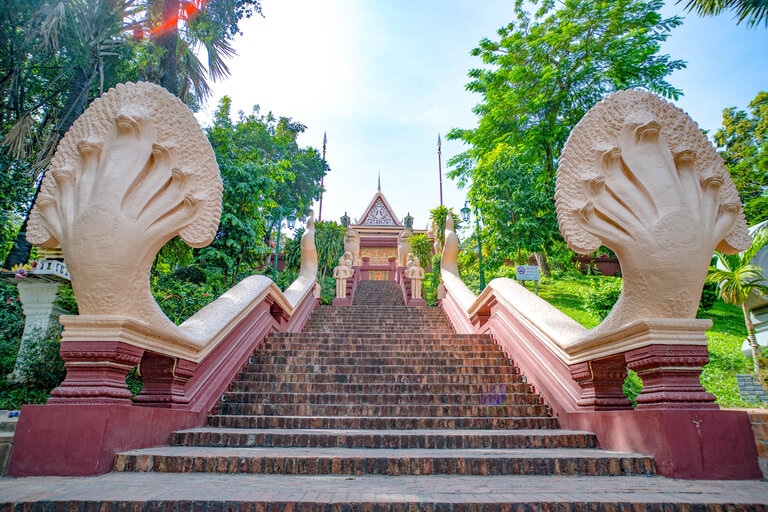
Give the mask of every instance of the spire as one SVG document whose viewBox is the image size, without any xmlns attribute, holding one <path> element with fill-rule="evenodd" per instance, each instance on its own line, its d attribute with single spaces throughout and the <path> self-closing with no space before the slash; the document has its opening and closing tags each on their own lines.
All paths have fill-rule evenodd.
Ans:
<svg viewBox="0 0 768 512">
<path fill-rule="evenodd" d="M 443 199 L 442 176 L 441 152 L 441 140 L 440 135 L 438 132 L 437 153 L 438 158 L 439 176 L 439 184 L 440 202 L 440 206 L 443 206 Z"/>
<path fill-rule="evenodd" d="M 380 169 L 378 172 L 378 185 L 377 189 L 380 194 L 381 191 L 381 184 Z"/>
<path fill-rule="evenodd" d="M 322 208 L 324 188 L 324 181 L 325 169 L 322 177 L 321 175 L 321 186 L 319 206 L 318 221 L 322 221 Z M 326 161 L 326 150 L 327 138 L 325 130 L 324 133 L 323 139 L 322 158 L 324 165 Z"/>
</svg>

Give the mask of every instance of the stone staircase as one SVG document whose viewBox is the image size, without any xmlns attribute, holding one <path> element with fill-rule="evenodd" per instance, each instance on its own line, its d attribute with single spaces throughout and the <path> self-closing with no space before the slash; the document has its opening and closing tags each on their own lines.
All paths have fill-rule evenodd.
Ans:
<svg viewBox="0 0 768 512">
<path fill-rule="evenodd" d="M 285 475 L 650 475 L 655 471 L 650 457 L 599 450 L 593 434 L 560 430 L 547 407 L 489 336 L 455 334 L 439 308 L 406 308 L 397 283 L 369 281 L 360 283 L 352 307 L 319 306 L 312 314 L 303 332 L 273 334 L 220 402 L 217 413 L 211 416 L 206 427 L 173 433 L 170 446 L 119 453 L 115 461 L 115 471 L 233 473 Z"/>
<path fill-rule="evenodd" d="M 316 308 L 302 333 L 272 335 L 222 400 L 206 426 L 173 433 L 167 446 L 118 453 L 113 472 L 101 476 L 0 479 L 0 511 L 104 510 L 353 512 L 462 511 L 656 512 L 676 510 L 701 511 L 768 511 L 768 482 L 722 482 L 673 480 L 655 476 L 653 462 L 647 456 L 601 451 L 591 433 L 561 430 L 536 393 L 488 336 L 455 335 L 440 308 L 406 308 L 390 283 L 361 283 L 355 306 Z"/>
</svg>

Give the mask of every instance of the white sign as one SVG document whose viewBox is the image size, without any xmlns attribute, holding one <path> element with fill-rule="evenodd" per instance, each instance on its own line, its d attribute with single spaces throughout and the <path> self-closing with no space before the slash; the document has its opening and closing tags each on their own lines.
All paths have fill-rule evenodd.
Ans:
<svg viewBox="0 0 768 512">
<path fill-rule="evenodd" d="M 537 281 L 540 279 L 539 268 L 538 266 L 525 265 L 521 265 L 516 267 L 516 276 L 517 280 L 522 281 Z"/>
</svg>

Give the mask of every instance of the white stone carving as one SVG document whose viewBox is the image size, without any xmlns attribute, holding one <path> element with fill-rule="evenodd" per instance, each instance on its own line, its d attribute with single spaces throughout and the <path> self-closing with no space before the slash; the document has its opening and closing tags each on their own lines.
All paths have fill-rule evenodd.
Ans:
<svg viewBox="0 0 768 512">
<path fill-rule="evenodd" d="M 346 280 L 354 276 L 354 271 L 349 263 L 351 262 L 351 254 L 346 253 L 340 257 L 338 261 L 338 265 L 333 269 L 333 277 L 336 281 L 336 298 L 346 298 Z"/>
<path fill-rule="evenodd" d="M 344 251 L 350 253 L 352 257 L 353 266 L 361 266 L 362 262 L 360 256 L 360 234 L 351 227 L 346 230 L 344 241 Z"/>
<path fill-rule="evenodd" d="M 108 315 L 126 317 L 155 326 L 172 325 L 154 301 L 149 288 L 149 271 L 155 255 L 166 242 L 177 235 L 193 247 L 205 247 L 215 236 L 221 209 L 222 184 L 212 149 L 191 111 L 175 97 L 159 86 L 144 82 L 119 85 L 92 103 L 67 133 L 57 149 L 30 218 L 27 236 L 29 241 L 43 247 L 54 247 L 60 243 L 72 278 L 72 284 L 81 315 Z"/>
<path fill-rule="evenodd" d="M 392 217 L 383 200 L 379 196 L 370 209 L 368 214 L 361 224 L 366 225 L 397 225 L 397 222 Z"/>
<path fill-rule="evenodd" d="M 425 273 L 424 269 L 421 267 L 419 259 L 417 256 L 413 256 L 412 260 L 405 273 L 406 278 L 411 279 L 411 294 L 413 299 L 422 299 L 422 283 L 424 279 Z"/>
<path fill-rule="evenodd" d="M 409 239 L 413 234 L 412 230 L 406 229 L 398 233 L 397 240 L 397 245 L 398 253 L 397 266 L 402 267 L 407 267 L 407 260 L 409 252 Z"/>
<path fill-rule="evenodd" d="M 558 218 L 563 236 L 574 251 L 587 255 L 604 244 L 616 253 L 622 265 L 623 287 L 620 299 L 597 331 L 611 331 L 645 318 L 691 318 L 695 316 L 703 284 L 714 248 L 731 254 L 750 246 L 750 240 L 738 194 L 718 154 L 696 124 L 681 110 L 647 92 L 631 90 L 613 94 L 591 109 L 573 130 L 561 156 L 555 195 Z"/>
</svg>

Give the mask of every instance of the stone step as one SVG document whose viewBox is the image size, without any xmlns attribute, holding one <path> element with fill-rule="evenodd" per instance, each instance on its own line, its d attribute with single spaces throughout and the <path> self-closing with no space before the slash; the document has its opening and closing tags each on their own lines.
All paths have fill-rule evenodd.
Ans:
<svg viewBox="0 0 768 512">
<path fill-rule="evenodd" d="M 303 476 L 242 474 L 113 472 L 102 476 L 0 479 L 0 495 L 4 504 L 3 510 L 46 511 L 59 510 L 87 512 L 120 511 L 262 511 L 331 512 L 371 511 L 380 512 L 509 512 L 513 511 L 602 512 L 653 512 L 672 511 L 721 512 L 725 511 L 766 512 L 767 481 L 739 481 L 719 482 L 639 476 L 539 476 L 527 475 L 505 476 L 391 476 Z"/>
<path fill-rule="evenodd" d="M 313 404 L 307 403 L 289 404 L 222 402 L 219 408 L 220 413 L 226 415 L 267 416 L 330 416 L 347 417 L 351 416 L 376 417 L 390 416 L 395 417 L 458 417 L 511 417 L 527 416 L 534 417 L 547 415 L 547 406 L 536 404 L 506 404 L 494 406 L 462 404 L 458 405 L 438 404 L 388 404 L 384 405 L 366 404 Z"/>
<path fill-rule="evenodd" d="M 276 416 L 250 416 L 214 414 L 208 418 L 208 427 L 239 428 L 318 429 L 401 429 L 405 430 L 424 429 L 555 429 L 558 427 L 556 418 L 548 417 L 366 417 Z"/>
<path fill-rule="evenodd" d="M 360 343 L 345 345 L 334 343 L 318 347 L 308 346 L 305 342 L 289 344 L 289 340 L 284 340 L 279 343 L 274 341 L 263 347 L 254 357 L 259 357 L 272 355 L 314 357 L 355 357 L 362 356 L 369 357 L 373 353 L 371 346 Z M 498 346 L 484 343 L 479 346 L 463 344 L 452 346 L 450 353 L 439 352 L 439 357 L 448 357 L 453 358 L 470 356 L 484 358 L 503 357 L 503 353 Z M 394 352 L 396 356 L 405 357 L 423 357 L 431 355 L 435 355 L 435 351 L 417 344 L 401 344 L 389 352 Z M 383 348 L 390 345 L 378 345 Z"/>
<path fill-rule="evenodd" d="M 511 362 L 502 357 L 484 358 L 472 358 L 452 357 L 440 358 L 436 356 L 426 357 L 413 356 L 405 358 L 392 355 L 388 356 L 362 357 L 355 356 L 333 357 L 328 356 L 323 357 L 288 356 L 263 354 L 256 357 L 247 366 L 247 371 L 259 371 L 250 369 L 262 366 L 273 366 L 278 365 L 291 367 L 340 366 L 356 365 L 363 368 L 370 367 L 398 367 L 402 368 L 425 367 L 443 367 L 450 368 L 451 365 L 464 366 L 472 368 L 485 367 L 511 367 Z"/>
<path fill-rule="evenodd" d="M 479 374 L 475 373 L 461 374 L 455 373 L 433 374 L 413 374 L 391 373 L 366 374 L 324 373 L 318 368 L 318 372 L 306 373 L 243 373 L 237 379 L 241 381 L 258 382 L 330 383 L 350 384 L 408 384 L 412 383 L 455 384 L 479 384 L 494 385 L 523 382 L 523 376 L 518 374 Z M 516 371 L 513 366 L 510 371 Z"/>
<path fill-rule="evenodd" d="M 352 395 L 389 394 L 461 394 L 465 393 L 471 395 L 480 394 L 491 397 L 495 400 L 502 401 L 507 393 L 526 393 L 531 392 L 531 385 L 523 382 L 489 383 L 468 382 L 463 384 L 453 383 L 437 383 L 433 382 L 417 383 L 413 382 L 407 383 L 382 382 L 378 383 L 299 382 L 287 381 L 281 382 L 261 380 L 256 381 L 254 375 L 251 380 L 237 380 L 232 385 L 232 392 L 299 393 L 307 393 L 330 394 L 344 393 Z M 519 380 L 522 376 L 513 376 Z"/>
<path fill-rule="evenodd" d="M 485 365 L 463 366 L 459 364 L 453 365 L 423 365 L 349 364 L 325 364 L 319 363 L 285 364 L 251 363 L 247 365 L 245 373 L 268 373 L 280 371 L 291 373 L 319 373 L 327 375 L 355 375 L 362 374 L 385 375 L 389 374 L 401 376 L 414 375 L 418 376 L 447 374 L 458 375 L 511 375 L 517 373 L 517 369 L 509 364 L 502 366 Z"/>
<path fill-rule="evenodd" d="M 652 474 L 655 470 L 652 459 L 646 456 L 585 448 L 553 449 L 548 448 L 528 449 L 450 449 L 300 448 L 185 447 L 178 445 L 120 452 L 115 458 L 115 471 L 133 471 L 227 473 L 302 475 L 474 475 L 491 476 L 514 475 L 563 475 L 624 476 Z"/>
<path fill-rule="evenodd" d="M 224 394 L 223 401 L 229 403 L 246 403 L 293 404 L 319 404 L 323 405 L 338 404 L 393 405 L 474 405 L 495 406 L 503 403 L 518 404 L 540 404 L 541 398 L 536 394 L 527 392 L 521 393 L 510 393 L 501 388 L 495 391 L 481 394 L 460 393 L 370 393 L 366 394 L 342 392 L 329 393 L 303 392 L 278 393 L 272 392 L 247 392 L 231 391 Z"/>
<path fill-rule="evenodd" d="M 486 430 L 421 430 L 417 431 L 397 430 L 330 430 L 308 429 L 242 429 L 201 427 L 172 433 L 170 444 L 176 446 L 245 447 L 305 448 L 310 447 L 420 449 L 500 449 L 541 448 L 597 448 L 596 435 L 588 432 L 561 430 L 526 430 L 508 431 Z"/>
<path fill-rule="evenodd" d="M 272 340 L 262 348 L 265 353 L 272 350 L 309 350 L 326 351 L 335 350 L 339 352 L 362 352 L 388 354 L 392 353 L 401 354 L 407 351 L 410 353 L 439 354 L 452 352 L 455 347 L 461 352 L 488 352 L 495 353 L 500 352 L 499 347 L 493 342 L 486 340 L 477 340 L 459 344 L 447 341 L 442 342 L 427 340 L 399 340 L 395 339 L 385 342 L 374 339 L 367 340 L 360 335 L 353 338 L 344 339 L 340 338 L 314 340 L 310 337 L 304 338 L 295 338 L 279 340 Z"/>
</svg>

